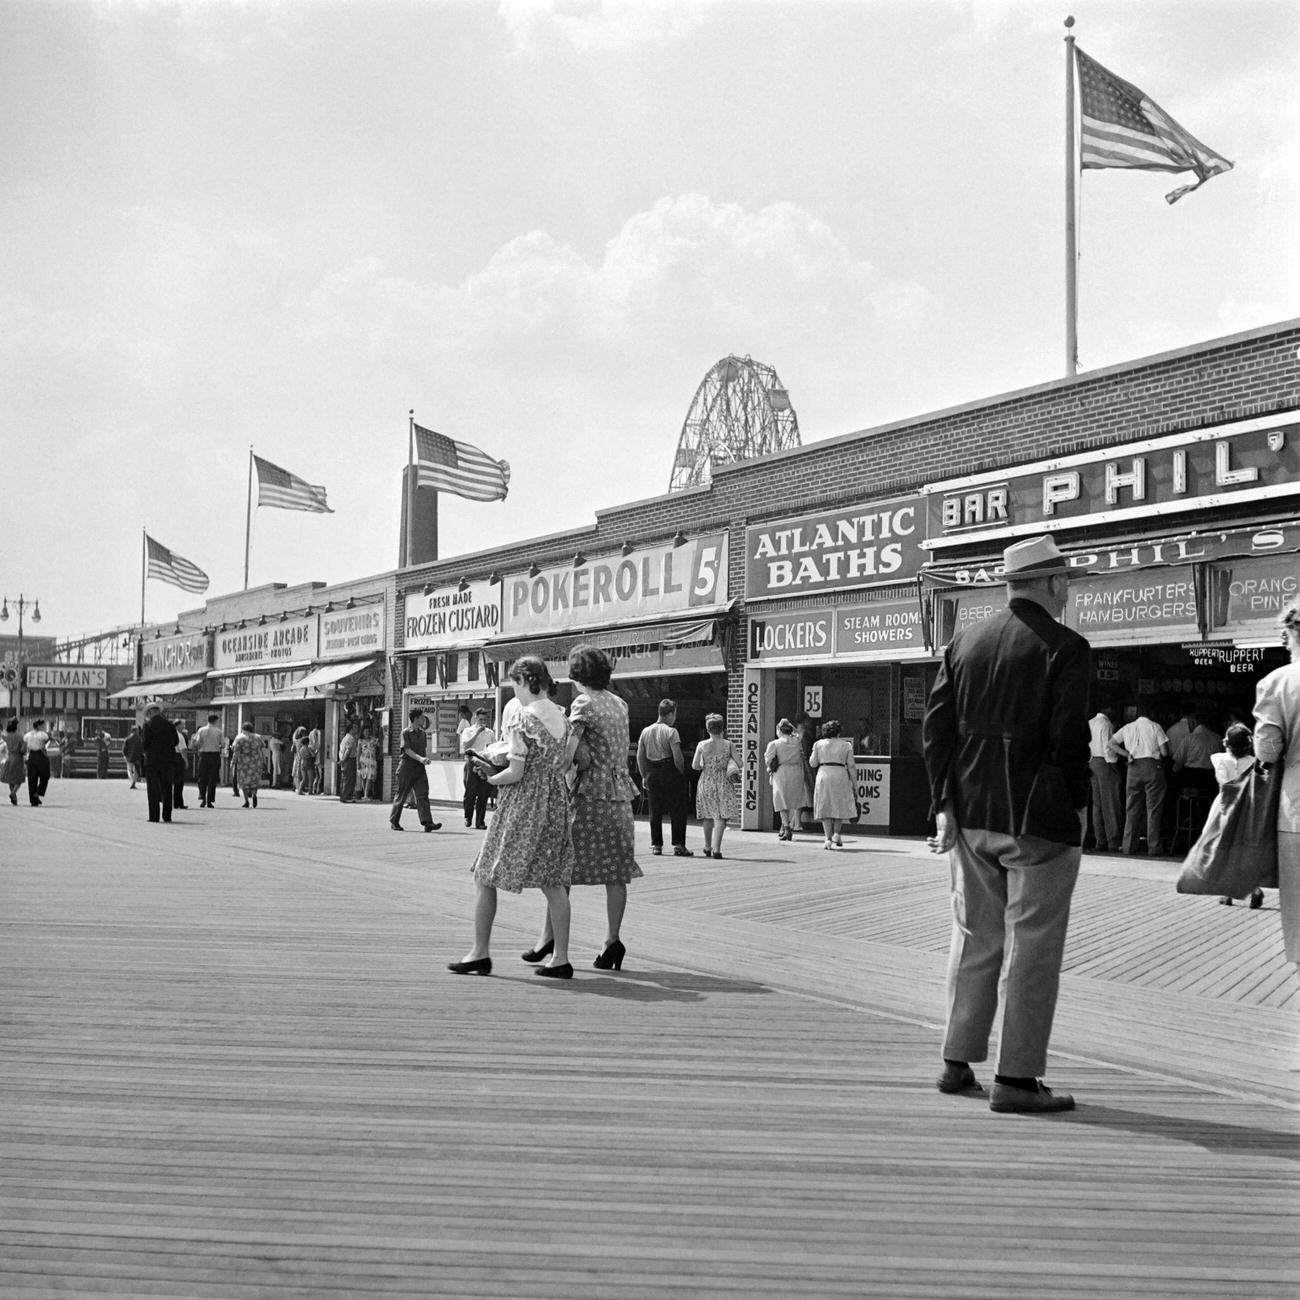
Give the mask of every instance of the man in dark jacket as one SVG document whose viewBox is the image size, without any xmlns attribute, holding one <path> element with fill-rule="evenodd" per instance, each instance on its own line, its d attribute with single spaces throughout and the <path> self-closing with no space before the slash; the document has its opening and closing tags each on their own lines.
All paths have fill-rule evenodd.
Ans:
<svg viewBox="0 0 1300 1300">
<path fill-rule="evenodd" d="M 1087 640 L 1061 624 L 1068 590 L 1067 562 L 1049 536 L 1017 542 L 1003 552 L 1008 608 L 961 631 L 947 648 L 924 718 L 924 751 L 936 821 L 932 851 L 951 852 L 954 922 L 948 969 L 948 1016 L 938 1088 L 945 1093 L 982 1092 L 969 1064 L 985 1060 L 1006 955 L 1003 1022 L 990 1107 L 999 1112 L 1040 1113 L 1072 1109 L 1073 1097 L 1053 1093 L 1041 1083 L 1054 1014 L 1071 900 L 1078 873 L 1090 786 L 1088 708 L 1092 661 Z"/>
<path fill-rule="evenodd" d="M 148 821 L 158 823 L 160 812 L 162 822 L 170 823 L 172 819 L 175 766 L 179 738 L 175 726 L 163 715 L 159 703 L 149 703 L 145 709 L 145 720 L 141 733 L 142 755 L 148 802 Z"/>
</svg>

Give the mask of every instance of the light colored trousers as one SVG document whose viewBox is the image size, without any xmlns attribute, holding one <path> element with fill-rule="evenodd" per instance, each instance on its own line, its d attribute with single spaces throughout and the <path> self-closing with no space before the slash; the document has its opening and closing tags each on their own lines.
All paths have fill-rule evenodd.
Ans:
<svg viewBox="0 0 1300 1300">
<path fill-rule="evenodd" d="M 942 1055 L 947 1060 L 978 1062 L 987 1060 L 989 1039 L 1001 996 L 1003 1016 L 996 1073 L 1025 1078 L 1043 1076 L 1056 1004 L 1071 901 L 1080 866 L 1081 849 L 1033 837 L 1019 837 L 978 829 L 962 829 L 950 854 L 954 922 L 947 974 L 947 1025 Z"/>
<path fill-rule="evenodd" d="M 1090 758 L 1092 825 L 1097 848 L 1120 849 L 1124 827 L 1124 798 L 1119 765 L 1094 756 Z"/>
</svg>

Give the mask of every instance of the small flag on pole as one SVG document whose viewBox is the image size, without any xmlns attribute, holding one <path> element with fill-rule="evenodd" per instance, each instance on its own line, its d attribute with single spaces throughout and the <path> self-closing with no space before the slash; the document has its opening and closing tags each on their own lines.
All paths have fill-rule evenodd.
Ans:
<svg viewBox="0 0 1300 1300">
<path fill-rule="evenodd" d="M 202 593 L 209 587 L 209 577 L 190 561 L 180 556 L 145 534 L 147 552 L 147 576 L 172 584 L 192 593 Z"/>
<path fill-rule="evenodd" d="M 258 483 L 258 507 L 264 506 L 320 513 L 333 513 L 326 501 L 326 490 L 323 486 L 311 485 L 303 479 L 255 455 L 253 459 L 255 465 Z"/>
<path fill-rule="evenodd" d="M 1141 90 L 1112 73 L 1080 50 L 1076 50 L 1079 79 L 1081 130 L 1080 166 L 1084 169 L 1123 168 L 1171 172 L 1194 171 L 1199 179 L 1166 195 L 1171 204 L 1213 176 L 1231 170 L 1234 164 L 1205 146 L 1172 119 Z"/>
<path fill-rule="evenodd" d="M 507 462 L 495 460 L 476 447 L 415 425 L 414 429 L 417 466 L 417 487 L 428 487 L 446 491 L 472 500 L 487 501 L 506 499 L 511 469 Z"/>
</svg>

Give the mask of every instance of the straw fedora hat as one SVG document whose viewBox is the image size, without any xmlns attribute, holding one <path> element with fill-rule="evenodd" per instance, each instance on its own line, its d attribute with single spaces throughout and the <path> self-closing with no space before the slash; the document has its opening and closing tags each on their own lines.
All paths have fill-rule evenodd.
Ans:
<svg viewBox="0 0 1300 1300">
<path fill-rule="evenodd" d="M 1068 571 L 1068 562 L 1051 537 L 1044 535 L 1019 541 L 1006 548 L 1003 554 L 1004 579 L 1009 580 L 1018 580 L 1049 576 Z"/>
</svg>

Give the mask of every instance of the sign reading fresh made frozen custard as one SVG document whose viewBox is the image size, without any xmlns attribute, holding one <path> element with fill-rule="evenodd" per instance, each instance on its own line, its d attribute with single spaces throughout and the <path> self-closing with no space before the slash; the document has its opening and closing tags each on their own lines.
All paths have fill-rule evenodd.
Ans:
<svg viewBox="0 0 1300 1300">
<path fill-rule="evenodd" d="M 319 657 L 324 659 L 380 653 L 384 647 L 385 603 L 381 603 L 359 606 L 322 613 L 320 617 L 320 642 Z"/>
<path fill-rule="evenodd" d="M 264 626 L 256 624 L 217 633 L 214 644 L 214 668 L 218 671 L 236 671 L 264 665 L 268 666 L 316 658 L 319 639 L 319 617 L 315 615 L 309 617 L 267 622 Z"/>
<path fill-rule="evenodd" d="M 915 578 L 925 557 L 920 544 L 924 536 L 924 499 L 918 496 L 878 501 L 824 513 L 787 519 L 746 529 L 746 600 L 752 600 L 860 588 Z"/>
<path fill-rule="evenodd" d="M 469 583 L 462 591 L 459 584 L 436 588 L 426 594 L 415 588 L 407 592 L 404 601 L 404 625 L 403 649 L 439 649 L 484 642 L 496 633 L 500 625 L 501 586 L 481 580 Z"/>
<path fill-rule="evenodd" d="M 550 634 L 665 616 L 689 615 L 691 611 L 727 602 L 727 534 L 717 533 L 691 538 L 677 547 L 670 543 L 633 550 L 629 554 L 596 557 L 574 568 L 571 564 L 542 570 L 534 578 L 522 572 L 508 576 L 504 582 L 502 628 L 504 635 Z"/>
</svg>

